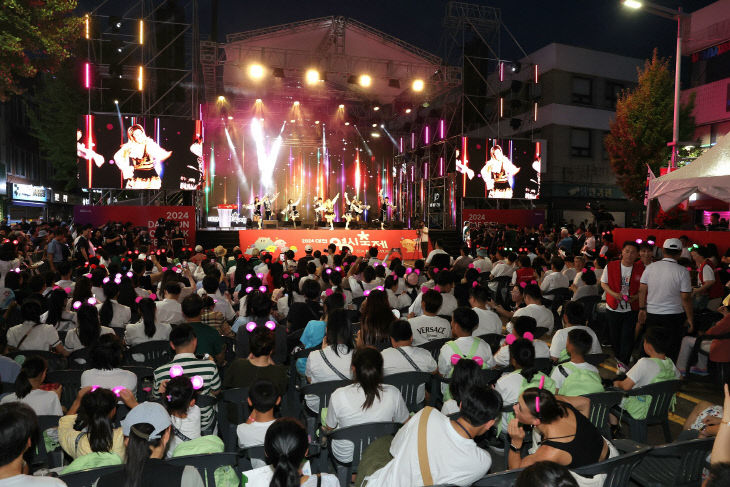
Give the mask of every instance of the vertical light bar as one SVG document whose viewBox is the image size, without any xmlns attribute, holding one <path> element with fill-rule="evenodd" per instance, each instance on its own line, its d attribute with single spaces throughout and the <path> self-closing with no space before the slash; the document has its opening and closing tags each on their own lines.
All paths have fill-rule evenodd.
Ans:
<svg viewBox="0 0 730 487">
<path fill-rule="evenodd" d="M 144 44 L 144 22 L 145 21 L 141 20 L 139 22 L 139 44 L 142 45 Z"/>
<path fill-rule="evenodd" d="M 90 154 L 91 149 L 93 146 L 92 132 L 93 130 L 93 116 L 89 114 L 84 116 L 86 123 L 86 128 L 87 141 L 86 145 L 87 149 L 87 154 L 91 155 Z M 92 158 L 87 156 L 88 185 L 88 189 L 92 189 Z"/>
<path fill-rule="evenodd" d="M 500 118 L 504 117 L 503 116 L 504 98 L 500 97 L 499 104 L 499 108 Z"/>
<path fill-rule="evenodd" d="M 90 63 L 86 61 L 85 66 L 85 72 L 84 85 L 86 89 L 90 89 L 91 80 L 90 79 Z"/>
<path fill-rule="evenodd" d="M 425 145 L 428 145 L 430 140 L 429 126 L 427 124 L 425 127 L 425 135 L 424 139 Z"/>
<path fill-rule="evenodd" d="M 467 156 L 467 137 L 462 137 L 462 163 L 465 167 L 468 161 Z M 466 189 L 466 176 L 465 171 L 462 174 L 462 197 L 465 197 Z"/>
<path fill-rule="evenodd" d="M 444 175 L 444 160 L 443 156 L 439 158 L 439 175 L 442 176 Z"/>
<path fill-rule="evenodd" d="M 402 153 L 404 152 L 404 142 L 403 137 L 400 137 L 399 142 L 399 152 Z"/>
<path fill-rule="evenodd" d="M 439 123 L 439 131 L 440 139 L 444 139 L 445 137 L 445 122 L 442 118 Z"/>
<path fill-rule="evenodd" d="M 90 20 L 88 12 L 85 16 L 85 21 L 84 19 L 85 25 L 85 39 L 90 39 Z"/>
<path fill-rule="evenodd" d="M 533 117 L 535 122 L 537 121 L 538 109 L 538 104 L 536 101 L 534 104 L 534 115 Z"/>
<path fill-rule="evenodd" d="M 501 61 L 499 63 L 499 78 L 500 82 L 504 81 L 504 63 L 505 62 Z"/>
<path fill-rule="evenodd" d="M 139 66 L 138 69 L 138 90 L 142 92 L 144 84 L 143 71 L 143 66 Z"/>
<path fill-rule="evenodd" d="M 413 131 L 411 134 L 411 149 L 415 149 L 415 134 Z"/>
<path fill-rule="evenodd" d="M 537 85 L 539 77 L 539 71 L 538 66 L 536 63 L 534 66 L 534 81 Z"/>
</svg>

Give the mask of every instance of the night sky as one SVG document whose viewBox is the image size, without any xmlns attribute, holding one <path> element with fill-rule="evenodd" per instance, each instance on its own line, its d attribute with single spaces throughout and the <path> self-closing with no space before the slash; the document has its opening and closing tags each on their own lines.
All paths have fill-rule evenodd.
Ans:
<svg viewBox="0 0 730 487">
<path fill-rule="evenodd" d="M 672 21 L 623 7 L 620 0 L 496 0 L 490 2 L 478 1 L 474 3 L 501 8 L 503 21 L 526 52 L 530 53 L 552 42 L 557 42 L 641 58 L 650 57 L 653 48 L 657 47 L 661 56 L 674 56 L 676 41 L 676 25 Z M 439 55 L 443 54 L 442 43 L 443 33 L 442 22 L 447 2 L 432 0 L 268 0 L 264 1 L 242 0 L 219 0 L 219 40 L 224 41 L 226 34 L 313 18 L 335 15 L 350 17 Z M 710 4 L 712 0 L 695 0 L 680 2 L 673 0 L 655 0 L 659 4 L 672 8 L 682 6 L 688 13 Z M 521 52 L 503 31 L 501 56 L 506 59 L 521 58 Z M 200 22 L 201 34 L 205 38 L 211 30 L 210 9 L 202 9 Z"/>
</svg>

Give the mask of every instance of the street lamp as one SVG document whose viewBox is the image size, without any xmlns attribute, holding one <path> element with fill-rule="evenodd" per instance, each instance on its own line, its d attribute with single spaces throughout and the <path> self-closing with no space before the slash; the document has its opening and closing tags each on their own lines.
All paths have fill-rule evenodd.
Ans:
<svg viewBox="0 0 730 487">
<path fill-rule="evenodd" d="M 626 7 L 636 10 L 641 9 L 651 14 L 672 20 L 677 22 L 677 37 L 676 50 L 674 108 L 673 119 L 673 127 L 672 142 L 668 144 L 672 147 L 670 167 L 670 171 L 677 168 L 677 152 L 679 140 L 680 81 L 681 67 L 682 43 L 682 20 L 688 15 L 683 13 L 680 6 L 676 11 L 672 9 L 653 3 L 641 0 L 622 0 L 622 4 Z"/>
</svg>

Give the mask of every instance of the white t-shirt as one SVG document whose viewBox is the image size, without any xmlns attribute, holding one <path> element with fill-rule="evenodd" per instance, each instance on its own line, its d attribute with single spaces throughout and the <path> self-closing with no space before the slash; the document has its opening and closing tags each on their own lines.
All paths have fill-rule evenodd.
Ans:
<svg viewBox="0 0 730 487">
<path fill-rule="evenodd" d="M 310 353 L 307 360 L 305 374 L 311 383 L 324 382 L 329 381 L 344 380 L 325 363 L 319 350 Z M 338 351 L 339 355 L 335 353 L 332 346 L 328 346 L 322 349 L 322 351 L 333 367 L 346 377 L 351 378 L 351 365 L 353 350 L 348 351 L 344 345 L 338 345 Z M 305 398 L 307 405 L 312 411 L 319 411 L 319 398 L 314 395 L 306 395 Z"/>
<path fill-rule="evenodd" d="M 583 285 L 579 286 L 573 295 L 570 301 L 576 301 L 584 297 L 593 296 L 597 296 L 599 293 L 597 285 L 585 285 L 583 282 Z"/>
<path fill-rule="evenodd" d="M 510 360 L 509 345 L 503 345 L 494 356 L 496 366 L 503 367 L 510 365 Z M 535 358 L 550 358 L 550 349 L 546 343 L 541 340 L 537 339 L 532 342 L 535 349 Z"/>
<path fill-rule="evenodd" d="M 489 344 L 485 341 L 473 336 L 461 337 L 453 340 L 453 344 L 461 351 L 461 355 L 466 356 L 470 351 L 475 340 L 479 340 L 479 344 L 477 347 L 475 356 L 481 357 L 486 368 L 491 368 L 495 366 L 495 362 Z M 451 358 L 455 351 L 450 344 L 451 342 L 447 342 L 442 347 L 439 354 L 438 364 L 439 372 L 443 377 L 448 377 L 453 369 Z M 442 384 L 442 389 L 446 390 L 448 384 Z"/>
<path fill-rule="evenodd" d="M 238 444 L 239 448 L 246 448 L 263 445 L 268 428 L 273 424 L 274 420 L 267 422 L 263 422 L 243 423 L 237 426 L 236 432 L 237 430 Z M 261 459 L 251 459 L 252 468 L 259 468 L 265 466 L 266 462 Z"/>
<path fill-rule="evenodd" d="M 176 299 L 165 299 L 155 303 L 157 308 L 156 320 L 161 323 L 178 324 L 185 322 L 182 312 L 181 304 Z"/>
<path fill-rule="evenodd" d="M 153 336 L 149 337 L 145 334 L 143 321 L 139 321 L 139 322 L 128 325 L 125 330 L 125 341 L 127 345 L 132 346 L 152 341 L 168 340 L 172 328 L 170 324 L 166 323 L 156 323 L 155 328 L 155 332 Z"/>
<path fill-rule="evenodd" d="M 453 294 L 453 290 L 448 293 L 441 293 L 442 299 L 442 304 L 436 314 L 439 315 L 446 315 L 451 316 L 454 310 L 458 307 L 458 303 Z M 408 311 L 416 316 L 420 316 L 423 314 L 422 305 L 421 306 L 423 293 L 419 293 L 413 302 L 410 306 Z"/>
<path fill-rule="evenodd" d="M 29 350 L 48 351 L 60 343 L 60 340 L 57 331 L 52 325 L 42 324 L 37 324 L 27 321 L 12 327 L 7 332 L 7 342 L 9 346 L 17 348 L 20 350 Z M 18 348 L 18 345 L 27 332 L 29 334 Z"/>
<path fill-rule="evenodd" d="M 434 256 L 439 254 L 448 255 L 449 255 L 447 252 L 441 249 L 433 249 L 428 255 L 425 261 L 425 264 L 428 265 L 430 264 Z M 453 263 L 453 259 L 454 258 L 450 257 L 450 263 L 454 264 Z"/>
<path fill-rule="evenodd" d="M 495 385 L 495 390 L 501 395 L 504 407 L 517 403 L 518 401 L 522 384 L 525 379 L 518 370 L 500 377 Z M 501 430 L 503 431 L 507 431 L 507 421 L 512 411 L 502 413 Z"/>
<path fill-rule="evenodd" d="M 633 266 L 624 266 L 621 262 L 620 266 L 621 272 L 621 286 L 620 295 L 630 295 L 630 282 Z M 624 305 L 619 305 L 617 309 L 609 308 L 612 312 L 630 312 L 632 307 Z M 608 272 L 603 272 L 600 279 L 600 282 L 608 284 Z"/>
<path fill-rule="evenodd" d="M 514 267 L 502 261 L 500 261 L 494 264 L 490 273 L 490 278 L 493 278 L 505 276 L 511 276 L 515 271 Z"/>
<path fill-rule="evenodd" d="M 375 288 L 380 285 L 376 279 L 369 282 L 360 281 L 355 276 L 350 276 L 348 279 L 352 296 L 352 298 L 356 298 L 363 297 L 365 290 L 371 290 Z"/>
<path fill-rule="evenodd" d="M 109 326 L 123 328 L 130 322 L 131 318 L 131 311 L 129 307 L 118 303 L 116 300 L 110 300 L 113 310 L 113 316 Z M 97 304 L 96 306 L 98 310 L 101 310 L 102 304 Z"/>
<path fill-rule="evenodd" d="M 366 423 L 381 422 L 394 422 L 403 423 L 408 419 L 409 413 L 399 389 L 389 384 L 383 384 L 379 399 L 376 395 L 371 407 L 363 409 L 366 396 L 364 391 L 359 384 L 353 384 L 335 390 L 331 396 L 327 412 L 326 423 L 329 428 L 342 428 Z M 335 458 L 344 463 L 352 462 L 353 444 L 347 440 L 333 440 L 331 447 Z"/>
<path fill-rule="evenodd" d="M 560 389 L 562 386 L 566 377 L 560 370 L 557 366 L 553 370 L 551 376 L 556 385 L 556 389 Z M 571 361 L 570 364 L 580 369 L 586 370 L 598 374 L 598 369 L 594 366 L 586 362 L 580 363 L 575 363 Z M 563 366 L 563 368 L 568 375 L 572 374 L 571 373 L 571 368 Z"/>
<path fill-rule="evenodd" d="M 472 308 L 475 311 L 479 318 L 479 323 L 476 329 L 472 333 L 473 336 L 479 336 L 487 334 L 502 334 L 502 322 L 496 312 L 488 309 Z"/>
<path fill-rule="evenodd" d="M 381 352 L 383 359 L 383 368 L 385 376 L 401 373 L 412 372 L 416 371 L 404 356 L 402 352 L 406 353 L 422 372 L 432 373 L 436 370 L 437 364 L 430 352 L 422 348 L 410 346 L 404 346 L 397 348 L 387 348 Z M 425 384 L 420 384 L 417 393 L 417 401 L 422 402 L 425 398 Z"/>
<path fill-rule="evenodd" d="M 273 478 L 274 471 L 272 465 L 265 465 L 265 466 L 244 472 L 248 480 L 247 486 L 255 487 L 262 486 L 269 486 Z M 302 470 L 302 475 L 308 475 L 309 476 L 305 482 L 300 484 L 300 487 L 315 487 L 319 484 L 317 476 L 311 474 L 311 469 L 308 460 Z M 337 477 L 332 474 L 323 473 L 318 475 L 322 478 L 320 482 L 321 487 L 341 487 Z"/>
<path fill-rule="evenodd" d="M 537 323 L 537 327 L 541 327 L 548 328 L 548 333 L 552 332 L 554 325 L 554 317 L 552 311 L 545 306 L 532 303 L 522 308 L 517 309 L 513 316 L 513 320 L 520 316 L 529 316 L 534 318 Z M 507 330 L 510 334 L 513 328 L 512 326 L 512 322 L 507 324 Z"/>
<path fill-rule="evenodd" d="M 75 327 L 78 325 L 77 317 L 75 312 L 66 311 L 62 311 L 61 319 L 56 326 L 57 331 L 65 331 Z M 47 311 L 40 315 L 41 323 L 47 324 L 49 312 Z"/>
<path fill-rule="evenodd" d="M 442 338 L 451 338 L 451 326 L 448 321 L 438 316 L 433 316 L 421 315 L 408 320 L 412 330 L 413 338 L 413 346 L 421 345 L 430 341 Z"/>
<path fill-rule="evenodd" d="M 449 416 L 456 413 L 461 412 L 458 403 L 453 399 L 449 399 L 443 403 L 441 411 L 445 416 Z"/>
<path fill-rule="evenodd" d="M 0 480 L 0 487 L 66 487 L 66 483 L 59 479 L 52 477 L 34 476 L 22 474 Z"/>
<path fill-rule="evenodd" d="M 490 259 L 486 257 L 479 257 L 473 261 L 474 267 L 478 269 L 481 272 L 488 272 L 492 270 L 492 263 Z"/>
<path fill-rule="evenodd" d="M 568 288 L 570 285 L 569 279 L 560 272 L 548 271 L 542 281 L 540 288 L 543 293 L 544 293 L 560 288 Z"/>
<path fill-rule="evenodd" d="M 571 267 L 567 267 L 563 269 L 562 274 L 570 281 L 572 281 L 575 277 L 577 273 L 576 269 Z"/>
<path fill-rule="evenodd" d="M 201 437 L 201 413 L 200 408 L 196 405 L 188 408 L 187 414 L 185 418 L 181 418 L 176 416 L 171 415 L 170 417 L 172 424 L 178 431 L 191 440 Z M 171 458 L 176 447 L 184 441 L 177 437 L 173 432 L 170 436 L 169 446 L 167 452 L 167 458 Z"/>
<path fill-rule="evenodd" d="M 78 328 L 74 328 L 67 333 L 65 340 L 65 348 L 70 351 L 74 351 L 79 350 L 86 347 L 81 343 L 79 335 Z M 112 328 L 104 326 L 100 326 L 100 336 L 108 334 L 116 334 Z"/>
<path fill-rule="evenodd" d="M 586 331 L 592 338 L 592 345 L 589 353 L 594 354 L 601 353 L 602 349 L 599 341 L 594 331 L 589 327 L 580 325 L 570 326 L 570 327 L 557 330 L 551 341 L 550 350 L 550 357 L 559 358 L 563 350 L 565 350 L 569 331 L 576 329 L 581 329 Z"/>
<path fill-rule="evenodd" d="M 633 387 L 634 388 L 642 387 L 651 384 L 661 370 L 656 361 L 648 357 L 644 357 L 639 360 L 627 373 L 626 375 L 635 383 Z M 675 378 L 680 378 L 680 372 L 673 363 Z M 671 361 L 670 357 L 665 359 L 665 362 L 667 360 Z"/>
<path fill-rule="evenodd" d="M 84 371 L 81 376 L 81 388 L 96 385 L 111 390 L 115 387 L 121 386 L 129 390 L 136 395 L 137 383 L 137 377 L 133 372 L 122 369 L 112 369 L 108 370 L 96 369 L 90 369 Z"/>
<path fill-rule="evenodd" d="M 433 484 L 451 484 L 461 486 L 468 486 L 480 479 L 490 470 L 492 460 L 488 452 L 478 447 L 474 440 L 463 437 L 452 426 L 449 418 L 437 411 L 432 411 L 428 419 L 426 433 L 427 451 Z M 421 474 L 418 452 L 418 428 L 423 410 L 414 415 L 397 433 L 390 447 L 390 453 L 394 458 L 368 478 L 368 487 L 419 486 L 424 484 Z"/>
<path fill-rule="evenodd" d="M 689 271 L 672 259 L 664 258 L 647 266 L 640 279 L 640 284 L 646 284 L 648 289 L 647 302 L 647 313 L 656 314 L 679 314 L 684 311 L 681 299 L 681 293 L 690 293 L 692 289 Z"/>
<path fill-rule="evenodd" d="M 20 400 L 15 393 L 11 393 L 5 396 L 0 400 L 0 404 L 5 404 L 11 402 L 20 402 L 29 406 L 38 415 L 62 416 L 63 414 L 59 398 L 55 391 L 48 391 L 36 389 L 31 391 L 24 397 Z"/>
</svg>

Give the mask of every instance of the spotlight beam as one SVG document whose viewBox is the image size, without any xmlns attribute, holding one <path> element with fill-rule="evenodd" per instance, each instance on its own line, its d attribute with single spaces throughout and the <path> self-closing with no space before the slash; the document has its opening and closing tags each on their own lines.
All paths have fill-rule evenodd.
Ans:
<svg viewBox="0 0 730 487">
<path fill-rule="evenodd" d="M 373 157 L 373 154 L 366 141 L 359 130 L 357 126 L 358 125 L 353 125 L 356 131 L 360 137 L 363 144 L 369 156 Z"/>
<path fill-rule="evenodd" d="M 393 144 L 395 146 L 396 150 L 399 150 L 399 145 L 392 135 L 390 133 L 385 127 L 386 126 L 382 125 L 380 127 L 384 132 Z"/>
</svg>

